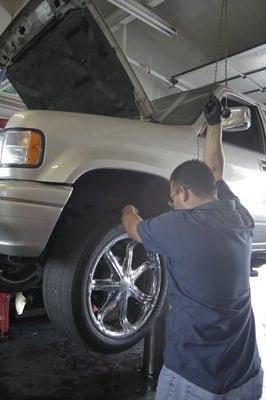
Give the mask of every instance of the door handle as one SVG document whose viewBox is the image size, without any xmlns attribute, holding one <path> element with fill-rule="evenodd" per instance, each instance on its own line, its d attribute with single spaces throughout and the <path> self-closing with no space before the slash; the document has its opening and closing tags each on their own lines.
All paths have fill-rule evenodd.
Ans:
<svg viewBox="0 0 266 400">
<path fill-rule="evenodd" d="M 258 160 L 259 166 L 261 170 L 266 172 L 266 160 L 260 159 Z"/>
</svg>

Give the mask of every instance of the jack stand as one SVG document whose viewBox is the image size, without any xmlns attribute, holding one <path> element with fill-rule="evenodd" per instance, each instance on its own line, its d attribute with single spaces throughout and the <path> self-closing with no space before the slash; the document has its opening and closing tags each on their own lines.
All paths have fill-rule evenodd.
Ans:
<svg viewBox="0 0 266 400">
<path fill-rule="evenodd" d="M 10 295 L 5 293 L 0 292 L 0 339 L 6 338 L 8 333 L 9 327 L 9 311 Z"/>
<path fill-rule="evenodd" d="M 163 363 L 163 354 L 165 343 L 165 326 L 166 318 L 168 311 L 168 305 L 167 301 L 165 301 L 160 313 L 152 328 L 144 340 L 143 365 L 143 374 L 145 379 L 150 380 L 157 380 Z"/>
</svg>

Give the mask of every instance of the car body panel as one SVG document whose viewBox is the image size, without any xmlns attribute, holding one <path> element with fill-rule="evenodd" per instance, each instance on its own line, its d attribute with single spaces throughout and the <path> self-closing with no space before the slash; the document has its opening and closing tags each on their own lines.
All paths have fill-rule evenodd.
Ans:
<svg viewBox="0 0 266 400">
<path fill-rule="evenodd" d="M 0 200 L 1 204 L 0 219 L 1 224 L 0 247 L 0 254 L 6 254 L 11 256 L 24 257 L 38 257 L 45 247 L 60 215 L 72 191 L 71 187 L 55 185 L 50 185 L 34 182 L 24 181 L 0 180 Z"/>
<path fill-rule="evenodd" d="M 45 146 L 44 159 L 41 167 L 35 169 L 21 168 L 0 168 L 0 179 L 21 179 L 48 182 L 59 182 L 63 184 L 72 184 L 85 172 L 101 168 L 110 168 L 140 171 L 157 175 L 168 179 L 172 170 L 176 165 L 177 160 L 184 160 L 197 157 L 197 135 L 192 127 L 184 127 L 162 126 L 158 124 L 119 118 L 80 114 L 45 111 L 29 111 L 16 114 L 8 121 L 7 128 L 16 127 L 32 128 L 36 126 L 42 131 L 45 137 Z"/>
<path fill-rule="evenodd" d="M 97 169 L 106 169 L 129 170 L 156 175 L 168 179 L 172 171 L 176 166 L 185 160 L 198 157 L 203 149 L 204 139 L 198 136 L 203 130 L 205 124 L 201 115 L 193 126 L 167 126 L 149 122 L 131 120 L 119 118 L 49 111 L 27 111 L 13 115 L 7 124 L 7 128 L 38 128 L 44 133 L 46 146 L 42 165 L 37 169 L 19 168 L 0 168 L 0 179 L 19 179 L 43 182 L 50 184 L 74 185 L 78 178 Z M 266 228 L 266 184 L 266 172 L 260 169 L 258 158 L 266 159 L 264 154 L 259 153 L 225 143 L 224 148 L 226 158 L 225 177 L 231 188 L 253 215 L 256 222 L 253 250 L 266 250 L 265 236 Z"/>
</svg>

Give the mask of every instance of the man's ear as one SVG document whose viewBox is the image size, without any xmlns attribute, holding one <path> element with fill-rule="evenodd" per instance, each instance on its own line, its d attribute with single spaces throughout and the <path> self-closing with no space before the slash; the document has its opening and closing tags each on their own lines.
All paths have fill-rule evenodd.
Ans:
<svg viewBox="0 0 266 400">
<path fill-rule="evenodd" d="M 180 195 L 183 202 L 187 202 L 190 196 L 189 189 L 185 188 L 187 187 L 182 186 L 178 189 L 180 190 Z"/>
</svg>

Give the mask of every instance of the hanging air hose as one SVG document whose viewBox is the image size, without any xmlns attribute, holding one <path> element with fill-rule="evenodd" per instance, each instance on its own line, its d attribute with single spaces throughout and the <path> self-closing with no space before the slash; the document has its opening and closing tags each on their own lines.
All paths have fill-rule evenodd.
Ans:
<svg viewBox="0 0 266 400">
<path fill-rule="evenodd" d="M 219 21 L 219 30 L 217 44 L 217 55 L 215 65 L 214 80 L 211 93 L 210 92 L 209 100 L 206 106 L 209 111 L 213 110 L 214 104 L 213 98 L 214 96 L 214 92 L 217 80 L 218 65 L 220 53 L 221 45 L 222 34 L 224 31 L 224 54 L 225 76 L 225 87 L 228 88 L 228 74 L 227 68 L 228 64 L 227 60 L 228 46 L 228 23 L 227 25 L 228 15 L 227 0 L 221 0 L 221 9 Z M 225 107 L 222 112 L 222 118 L 230 118 L 231 112 L 228 106 L 227 92 L 226 91 L 225 102 Z"/>
</svg>

